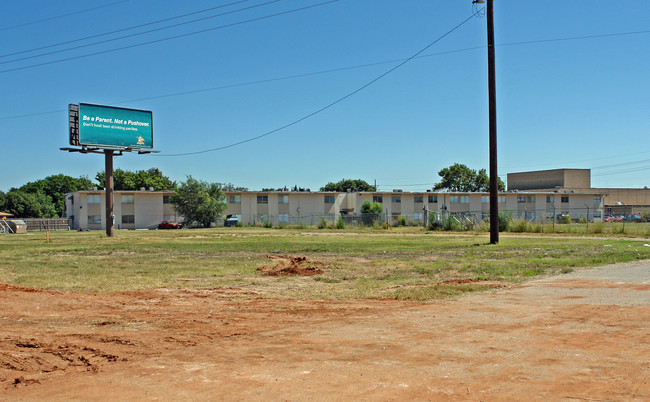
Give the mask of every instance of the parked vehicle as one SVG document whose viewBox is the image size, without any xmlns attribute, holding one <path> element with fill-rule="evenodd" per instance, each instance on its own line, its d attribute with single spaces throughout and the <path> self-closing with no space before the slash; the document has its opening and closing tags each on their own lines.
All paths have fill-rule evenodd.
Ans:
<svg viewBox="0 0 650 402">
<path fill-rule="evenodd" d="M 169 220 L 165 220 L 158 225 L 158 229 L 181 229 L 183 225 L 180 223 Z"/>
<path fill-rule="evenodd" d="M 625 221 L 636 222 L 641 222 L 641 217 L 638 215 L 629 215 L 624 218 Z"/>
<path fill-rule="evenodd" d="M 612 216 L 608 215 L 605 215 L 603 218 L 603 222 L 611 222 L 612 220 Z"/>
<path fill-rule="evenodd" d="M 224 226 L 229 227 L 236 226 L 239 222 L 237 218 L 232 216 L 233 215 L 228 215 L 226 218 L 225 222 L 224 220 Z"/>
</svg>

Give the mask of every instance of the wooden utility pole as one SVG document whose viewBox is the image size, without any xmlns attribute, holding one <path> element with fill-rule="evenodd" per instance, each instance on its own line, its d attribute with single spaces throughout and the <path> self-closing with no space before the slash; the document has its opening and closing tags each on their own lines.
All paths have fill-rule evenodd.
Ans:
<svg viewBox="0 0 650 402">
<path fill-rule="evenodd" d="M 490 244 L 497 244 L 499 241 L 498 191 L 497 152 L 497 126 L 496 103 L 495 61 L 494 25 L 493 14 L 493 0 L 487 0 L 487 31 L 488 53 L 488 78 L 489 100 L 489 153 L 490 201 Z"/>
<path fill-rule="evenodd" d="M 105 201 L 106 208 L 105 212 L 106 234 L 109 238 L 114 236 L 114 198 L 113 194 L 114 190 L 113 169 L 113 150 L 104 150 L 105 158 L 105 194 L 106 198 Z"/>
</svg>

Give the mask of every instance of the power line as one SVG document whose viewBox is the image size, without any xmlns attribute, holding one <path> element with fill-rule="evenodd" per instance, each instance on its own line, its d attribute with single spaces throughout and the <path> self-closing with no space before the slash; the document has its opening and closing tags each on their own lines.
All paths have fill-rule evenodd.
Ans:
<svg viewBox="0 0 650 402">
<path fill-rule="evenodd" d="M 27 56 L 21 58 L 0 62 L 0 65 L 12 63 L 41 57 L 70 51 L 93 46 L 130 38 L 177 27 L 203 21 L 214 18 L 252 9 L 279 2 L 283 0 L 272 0 L 267 2 L 222 13 L 204 17 L 193 20 L 153 29 L 146 31 L 125 35 L 115 38 L 107 39 L 90 43 L 48 52 L 35 55 Z M 238 1 L 224 6 L 223 7 L 239 3 Z"/>
<path fill-rule="evenodd" d="M 406 59 L 395 59 L 389 60 L 331 69 L 273 78 L 226 85 L 178 92 L 147 97 L 125 100 L 112 103 L 119 104 L 186 95 L 231 88 L 291 79 L 330 73 L 360 68 L 370 67 L 385 64 L 404 61 Z M 499 44 L 495 46 L 518 45 L 536 43 L 551 42 L 565 40 L 577 40 L 589 38 L 649 33 L 650 31 L 636 31 L 630 32 L 585 36 L 570 38 L 536 40 L 527 42 L 521 42 Z M 434 53 L 419 56 L 416 58 L 421 58 L 437 56 L 457 53 L 481 49 L 485 49 L 486 46 L 475 46 L 466 48 Z M 66 108 L 50 111 L 1 117 L 0 120 L 6 120 L 64 112 Z M 611 159 L 618 156 L 609 156 L 605 157 L 588 159 L 573 162 L 587 162 L 596 160 Z M 623 157 L 637 154 L 648 153 L 649 151 L 643 151 L 641 152 L 618 155 Z M 524 168 L 544 166 L 546 165 L 525 165 L 517 168 Z M 512 169 L 512 167 L 499 167 L 503 169 Z"/>
<path fill-rule="evenodd" d="M 476 14 L 472 15 L 436 39 L 407 59 L 373 79 L 359 88 L 336 100 L 323 107 L 285 125 L 272 130 L 260 135 L 253 137 L 224 146 L 198 151 L 174 154 L 155 154 L 155 156 L 184 156 L 193 155 L 217 151 L 227 149 L 263 138 L 295 125 L 324 111 L 349 98 L 360 92 L 391 73 L 417 57 L 428 49 L 472 19 Z"/>
<path fill-rule="evenodd" d="M 124 0 L 104 5 L 86 9 L 80 10 L 73 12 L 56 16 L 49 17 L 42 19 L 37 20 L 28 22 L 6 27 L 0 28 L 0 31 L 4 31 L 22 27 L 52 20 L 62 18 L 95 10 L 112 6 L 130 1 L 131 0 Z"/>
<path fill-rule="evenodd" d="M 134 44 L 112 49 L 81 55 L 45 62 L 9 69 L 0 70 L 0 73 L 4 73 L 22 70 L 74 60 L 114 52 L 171 40 L 191 36 L 216 30 L 258 21 L 284 15 L 338 2 L 339 0 L 331 0 L 308 6 L 280 12 L 264 16 L 210 28 L 205 29 L 154 40 Z M 282 0 L 273 0 L 277 2 Z"/>
<path fill-rule="evenodd" d="M 167 18 L 146 23 L 120 29 L 103 33 L 88 36 L 66 41 L 25 50 L 0 55 L 1 58 L 37 51 L 82 41 L 127 31 L 177 19 L 210 11 L 249 1 L 250 0 L 240 0 L 227 4 L 197 11 Z M 52 53 L 47 53 L 33 56 L 31 57 L 38 57 L 51 54 Z M 20 61 L 27 58 L 22 58 L 9 61 L 10 62 Z M 68 51 L 76 48 L 66 49 L 60 51 Z M 114 41 L 125 37 L 113 39 Z M 144 33 L 152 32 L 151 30 Z"/>
</svg>

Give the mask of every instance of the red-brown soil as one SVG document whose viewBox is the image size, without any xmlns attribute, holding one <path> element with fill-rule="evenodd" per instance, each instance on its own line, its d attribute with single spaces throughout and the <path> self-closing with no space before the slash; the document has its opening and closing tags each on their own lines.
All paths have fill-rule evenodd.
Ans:
<svg viewBox="0 0 650 402">
<path fill-rule="evenodd" d="M 323 273 L 322 268 L 327 267 L 327 264 L 319 261 L 310 260 L 306 257 L 283 255 L 276 256 L 267 256 L 278 263 L 272 267 L 264 266 L 257 269 L 264 275 L 271 276 L 296 276 L 294 275 L 309 276 L 318 275 Z"/>
<path fill-rule="evenodd" d="M 460 298 L 430 303 L 405 302 L 389 300 L 365 300 L 345 302 L 262 299 L 253 292 L 237 289 L 184 290 L 172 289 L 106 294 L 61 293 L 0 284 L 0 400 L 448 400 L 650 400 L 650 263 L 635 263 L 575 273 Z"/>
</svg>

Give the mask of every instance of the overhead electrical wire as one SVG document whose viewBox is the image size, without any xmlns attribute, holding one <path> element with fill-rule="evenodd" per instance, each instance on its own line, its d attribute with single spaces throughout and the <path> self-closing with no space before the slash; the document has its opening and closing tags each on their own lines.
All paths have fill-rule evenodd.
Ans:
<svg viewBox="0 0 650 402">
<path fill-rule="evenodd" d="M 130 1 L 131 0 L 123 0 L 103 5 L 76 11 L 69 13 L 56 16 L 49 17 L 37 20 L 6 27 L 1 27 L 0 31 L 4 31 L 44 22 L 62 18 L 74 15 L 80 14 L 91 11 L 112 6 Z"/>
<path fill-rule="evenodd" d="M 300 118 L 282 126 L 274 129 L 262 134 L 243 140 L 223 146 L 198 151 L 172 154 L 151 154 L 160 157 L 173 157 L 194 155 L 217 151 L 227 149 L 263 138 L 293 126 L 318 114 L 357 94 L 414 59 L 428 49 L 475 17 L 475 12 L 472 15 L 448 31 L 402 62 L 386 71 L 362 86 L 330 103 Z"/>
<path fill-rule="evenodd" d="M 24 66 L 4 70 L 0 70 L 0 73 L 4 73 L 23 70 L 48 65 L 55 64 L 67 61 L 80 59 L 103 54 L 111 53 L 122 50 L 158 43 L 190 36 L 248 23 L 276 17 L 317 7 L 337 2 L 341 0 L 330 0 L 324 2 L 263 16 L 250 19 L 191 32 L 134 44 L 121 47 L 76 56 Z M 273 2 L 282 0 L 273 0 Z"/>
<path fill-rule="evenodd" d="M 249 1 L 250 0 L 239 0 L 234 2 L 197 11 L 150 22 L 102 33 L 56 43 L 20 51 L 0 55 L 0 58 L 3 58 L 50 48 L 83 41 L 113 34 L 123 32 L 157 24 L 194 15 L 203 13 Z M 11 61 L 11 62 L 23 60 L 24 59 L 16 59 Z"/>
<path fill-rule="evenodd" d="M 284 0 L 273 0 L 255 5 L 200 18 L 171 25 L 157 28 L 145 31 L 108 39 L 86 44 L 79 45 L 72 47 L 24 57 L 16 59 L 0 62 L 0 65 L 12 63 L 61 53 L 102 44 L 130 38 L 173 28 L 223 16 L 260 7 L 279 2 Z M 239 3 L 238 2 L 237 2 L 222 6 L 224 7 Z"/>
</svg>

